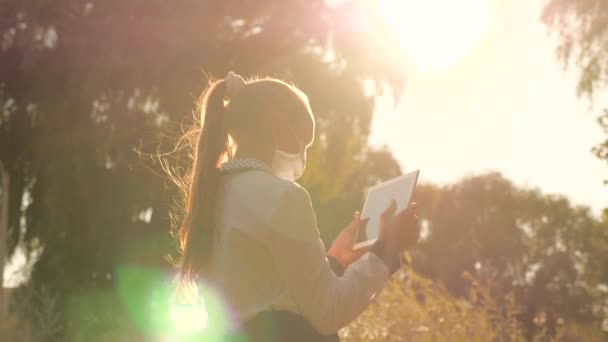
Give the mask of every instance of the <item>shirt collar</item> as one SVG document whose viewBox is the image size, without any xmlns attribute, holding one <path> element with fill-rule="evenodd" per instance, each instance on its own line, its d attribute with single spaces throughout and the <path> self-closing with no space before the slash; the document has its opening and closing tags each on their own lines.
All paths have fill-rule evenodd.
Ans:
<svg viewBox="0 0 608 342">
<path fill-rule="evenodd" d="M 271 171 L 270 167 L 263 162 L 257 159 L 253 158 L 238 158 L 222 163 L 220 167 L 220 173 L 232 173 L 241 171 L 254 170 L 258 170 L 270 172 Z"/>
</svg>

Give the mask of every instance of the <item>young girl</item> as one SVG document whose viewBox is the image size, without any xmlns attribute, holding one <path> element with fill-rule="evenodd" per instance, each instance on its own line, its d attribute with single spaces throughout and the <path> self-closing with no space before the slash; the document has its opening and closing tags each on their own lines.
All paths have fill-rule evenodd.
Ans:
<svg viewBox="0 0 608 342">
<path fill-rule="evenodd" d="M 313 143 L 315 123 L 306 95 L 295 87 L 277 79 L 267 78 L 248 81 L 231 72 L 225 79 L 213 82 L 202 95 L 201 110 L 202 125 L 196 148 L 184 217 L 177 234 L 181 255 L 181 274 L 183 284 L 199 283 L 217 290 L 230 310 L 233 321 L 229 340 L 268 341 L 338 341 L 337 331 L 357 317 L 368 305 L 372 297 L 383 288 L 389 277 L 400 265 L 399 254 L 418 239 L 419 224 L 411 208 L 396 214 L 394 201 L 381 217 L 381 232 L 379 240 L 368 250 L 352 251 L 353 235 L 362 223 L 358 213 L 331 246 L 327 255 L 320 237 L 308 192 L 295 182 L 303 173 L 306 161 L 306 149 Z"/>
</svg>

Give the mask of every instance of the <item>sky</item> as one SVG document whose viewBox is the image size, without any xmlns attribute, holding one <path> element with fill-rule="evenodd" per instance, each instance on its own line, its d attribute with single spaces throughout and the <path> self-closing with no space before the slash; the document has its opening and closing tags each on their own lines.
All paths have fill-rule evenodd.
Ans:
<svg viewBox="0 0 608 342">
<path fill-rule="evenodd" d="M 546 193 L 565 195 L 577 204 L 590 206 L 596 214 L 608 206 L 608 187 L 603 185 L 603 180 L 608 178 L 608 164 L 599 160 L 590 152 L 591 148 L 606 138 L 596 120 L 602 106 L 608 105 L 608 101 L 596 100 L 594 104 L 576 97 L 576 71 L 565 72 L 554 56 L 555 43 L 540 20 L 542 0 L 488 0 L 491 17 L 482 35 L 478 35 L 471 49 L 455 62 L 439 71 L 430 72 L 416 61 L 417 56 L 408 59 L 406 73 L 407 85 L 397 105 L 387 96 L 379 99 L 372 125 L 371 145 L 388 145 L 405 171 L 420 169 L 420 182 L 431 182 L 441 184 L 453 183 L 465 176 L 498 171 L 519 186 L 537 187 Z M 486 22 L 467 17 L 476 14 L 469 10 L 450 22 L 455 27 L 461 22 Z M 473 3 L 487 0 L 469 0 Z M 443 46 L 439 38 L 437 46 Z"/>
</svg>

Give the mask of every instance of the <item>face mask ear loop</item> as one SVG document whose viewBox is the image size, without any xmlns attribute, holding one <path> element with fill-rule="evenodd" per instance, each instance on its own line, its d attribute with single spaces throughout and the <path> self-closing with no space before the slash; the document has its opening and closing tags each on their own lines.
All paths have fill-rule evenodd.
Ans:
<svg viewBox="0 0 608 342">
<path fill-rule="evenodd" d="M 296 137 L 297 142 L 299 147 L 298 148 L 298 152 L 294 153 L 290 153 L 278 148 L 274 149 L 277 151 L 287 157 L 294 158 L 295 158 L 300 155 L 305 155 L 306 153 L 306 144 L 302 143 L 300 139 Z"/>
</svg>

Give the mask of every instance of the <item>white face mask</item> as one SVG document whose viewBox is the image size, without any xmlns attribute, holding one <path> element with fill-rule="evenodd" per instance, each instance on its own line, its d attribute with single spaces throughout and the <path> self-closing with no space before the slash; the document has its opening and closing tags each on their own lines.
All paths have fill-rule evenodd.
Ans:
<svg viewBox="0 0 608 342">
<path fill-rule="evenodd" d="M 300 144 L 301 147 L 299 153 L 295 154 L 288 153 L 279 149 L 276 149 L 273 158 L 271 168 L 273 174 L 278 177 L 290 181 L 294 181 L 300 178 L 304 172 L 306 161 L 306 145 Z"/>
</svg>

